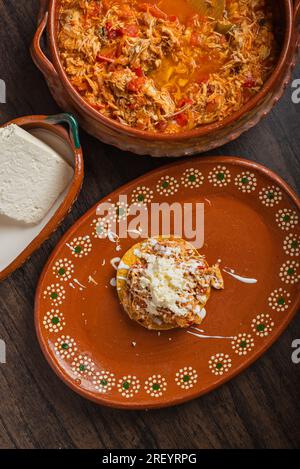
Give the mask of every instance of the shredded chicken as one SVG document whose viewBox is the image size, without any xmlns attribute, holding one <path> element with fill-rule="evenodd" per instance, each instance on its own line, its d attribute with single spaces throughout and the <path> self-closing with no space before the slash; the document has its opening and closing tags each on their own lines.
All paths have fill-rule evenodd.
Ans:
<svg viewBox="0 0 300 469">
<path fill-rule="evenodd" d="M 203 18 L 184 0 L 176 0 L 176 10 L 183 13 L 177 16 L 170 14 L 170 0 L 153 1 L 129 0 L 60 0 L 60 19 L 59 42 L 60 58 L 72 85 L 96 110 L 108 117 L 129 126 L 143 130 L 171 133 L 197 128 L 202 125 L 222 120 L 239 109 L 260 90 L 270 75 L 275 65 L 277 54 L 277 45 L 274 37 L 272 9 L 268 0 L 227 0 L 223 19 L 218 21 L 213 18 Z"/>
</svg>

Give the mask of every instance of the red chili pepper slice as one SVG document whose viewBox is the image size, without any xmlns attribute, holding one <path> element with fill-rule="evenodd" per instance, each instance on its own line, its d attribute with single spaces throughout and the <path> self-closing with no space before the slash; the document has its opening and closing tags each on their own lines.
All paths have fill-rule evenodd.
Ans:
<svg viewBox="0 0 300 469">
<path fill-rule="evenodd" d="M 178 103 L 178 107 L 181 108 L 188 104 L 192 105 L 193 103 L 193 101 L 191 99 L 187 98 L 182 98 Z"/>
<path fill-rule="evenodd" d="M 145 82 L 145 78 L 143 77 L 139 77 L 132 79 L 127 85 L 127 91 L 131 93 L 136 93 L 140 90 L 142 86 Z"/>
<path fill-rule="evenodd" d="M 133 69 L 133 72 L 139 77 L 143 77 L 144 75 L 143 71 L 141 67 L 140 67 Z"/>
<path fill-rule="evenodd" d="M 188 123 L 188 115 L 185 113 L 179 113 L 175 118 L 175 119 L 177 123 L 180 127 L 185 127 Z"/>
</svg>

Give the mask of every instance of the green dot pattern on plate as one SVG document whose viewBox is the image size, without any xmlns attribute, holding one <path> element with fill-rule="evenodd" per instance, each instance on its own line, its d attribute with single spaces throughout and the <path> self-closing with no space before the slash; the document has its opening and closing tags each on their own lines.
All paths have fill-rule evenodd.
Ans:
<svg viewBox="0 0 300 469">
<path fill-rule="evenodd" d="M 52 292 L 50 296 L 52 300 L 53 299 L 54 300 L 58 298 L 58 294 L 56 292 Z"/>
<path fill-rule="evenodd" d="M 216 364 L 216 368 L 220 370 L 223 366 L 223 364 L 219 362 L 219 363 Z"/>
<path fill-rule="evenodd" d="M 126 391 L 127 390 L 130 388 L 130 383 L 128 381 L 124 381 L 126 382 L 123 382 L 123 387 Z"/>
<path fill-rule="evenodd" d="M 225 178 L 225 174 L 223 172 L 219 172 L 216 176 L 219 181 L 223 181 Z"/>
<path fill-rule="evenodd" d="M 258 332 L 263 332 L 265 329 L 265 325 L 263 324 L 258 324 L 256 328 Z"/>
<path fill-rule="evenodd" d="M 66 273 L 65 269 L 63 267 L 58 270 L 58 274 L 62 276 Z"/>
<path fill-rule="evenodd" d="M 51 321 L 53 325 L 55 325 L 59 324 L 60 320 L 59 317 L 55 316 L 54 316 Z"/>
<path fill-rule="evenodd" d="M 61 348 L 64 350 L 68 350 L 69 346 L 67 343 L 62 343 Z"/>
<path fill-rule="evenodd" d="M 183 378 L 183 382 L 185 382 L 185 383 L 189 381 L 190 380 L 190 376 L 188 375 L 184 375 Z"/>
<path fill-rule="evenodd" d="M 243 183 L 241 184 L 247 185 L 249 183 L 249 179 L 246 177 L 242 177 L 241 182 Z"/>
<path fill-rule="evenodd" d="M 158 391 L 160 388 L 160 384 L 159 383 L 155 383 L 152 385 L 152 389 L 155 391 Z"/>
<path fill-rule="evenodd" d="M 169 182 L 168 181 L 164 181 L 161 186 L 163 186 L 161 187 L 165 189 L 169 187 Z"/>
<path fill-rule="evenodd" d="M 76 246 L 74 249 L 75 253 L 80 254 L 82 251 L 82 247 L 80 246 Z"/>
</svg>

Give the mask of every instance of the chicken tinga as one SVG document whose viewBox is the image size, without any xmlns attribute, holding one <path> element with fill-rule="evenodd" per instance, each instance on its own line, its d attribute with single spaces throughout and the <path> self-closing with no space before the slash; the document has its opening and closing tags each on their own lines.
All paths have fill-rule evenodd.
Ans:
<svg viewBox="0 0 300 469">
<path fill-rule="evenodd" d="M 121 123 L 140 130 L 163 133 L 175 133 L 195 129 L 202 125 L 220 121 L 237 111 L 261 89 L 275 66 L 277 54 L 273 28 L 272 7 L 268 0 L 227 0 L 222 20 L 201 16 L 197 10 L 197 0 L 151 0 L 147 2 L 140 0 L 60 0 L 59 21 L 59 46 L 61 62 L 72 85 L 91 106 L 105 116 Z"/>
<path fill-rule="evenodd" d="M 132 247 L 125 255 L 120 263 L 117 274 L 117 289 L 120 301 L 130 318 L 146 328 L 154 330 L 165 330 L 177 328 L 187 328 L 193 325 L 201 324 L 206 314 L 205 306 L 210 296 L 211 288 L 224 289 L 224 282 L 218 265 L 209 267 L 206 261 L 191 244 L 180 238 L 168 237 L 160 237 L 158 238 L 151 238 Z"/>
</svg>

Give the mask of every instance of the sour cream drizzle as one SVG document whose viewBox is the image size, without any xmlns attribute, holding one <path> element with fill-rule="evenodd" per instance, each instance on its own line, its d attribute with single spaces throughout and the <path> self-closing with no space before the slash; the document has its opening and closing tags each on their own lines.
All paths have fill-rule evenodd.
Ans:
<svg viewBox="0 0 300 469">
<path fill-rule="evenodd" d="M 186 332 L 199 338 L 204 339 L 232 339 L 235 337 L 231 336 L 217 336 L 219 335 L 213 336 L 202 334 L 201 334 L 187 330 Z M 193 328 L 192 327 L 193 331 L 198 331 L 202 332 L 204 331 L 197 328 Z"/>
<path fill-rule="evenodd" d="M 112 259 L 111 260 L 110 262 L 112 266 L 115 270 L 118 270 L 118 267 L 121 260 L 120 257 L 116 257 Z"/>
<path fill-rule="evenodd" d="M 243 277 L 239 275 L 238 275 L 231 271 L 226 269 L 223 269 L 223 271 L 237 280 L 243 283 L 250 284 L 255 284 L 259 281 L 257 279 L 251 278 Z"/>
<path fill-rule="evenodd" d="M 76 283 L 81 289 L 85 289 L 86 287 L 86 286 L 82 284 L 75 278 L 74 277 L 73 282 Z"/>
<path fill-rule="evenodd" d="M 115 233 L 111 231 L 108 232 L 108 237 L 109 241 L 116 244 L 116 251 L 120 251 L 121 249 L 119 238 L 119 236 Z"/>
<path fill-rule="evenodd" d="M 111 260 L 110 262 L 112 266 L 115 270 L 129 270 L 130 268 L 130 266 L 129 266 L 122 261 L 121 261 L 120 257 L 116 257 L 112 259 Z"/>
<path fill-rule="evenodd" d="M 114 287 L 116 287 L 117 283 L 116 278 L 112 278 L 110 281 L 110 285 Z"/>
</svg>

